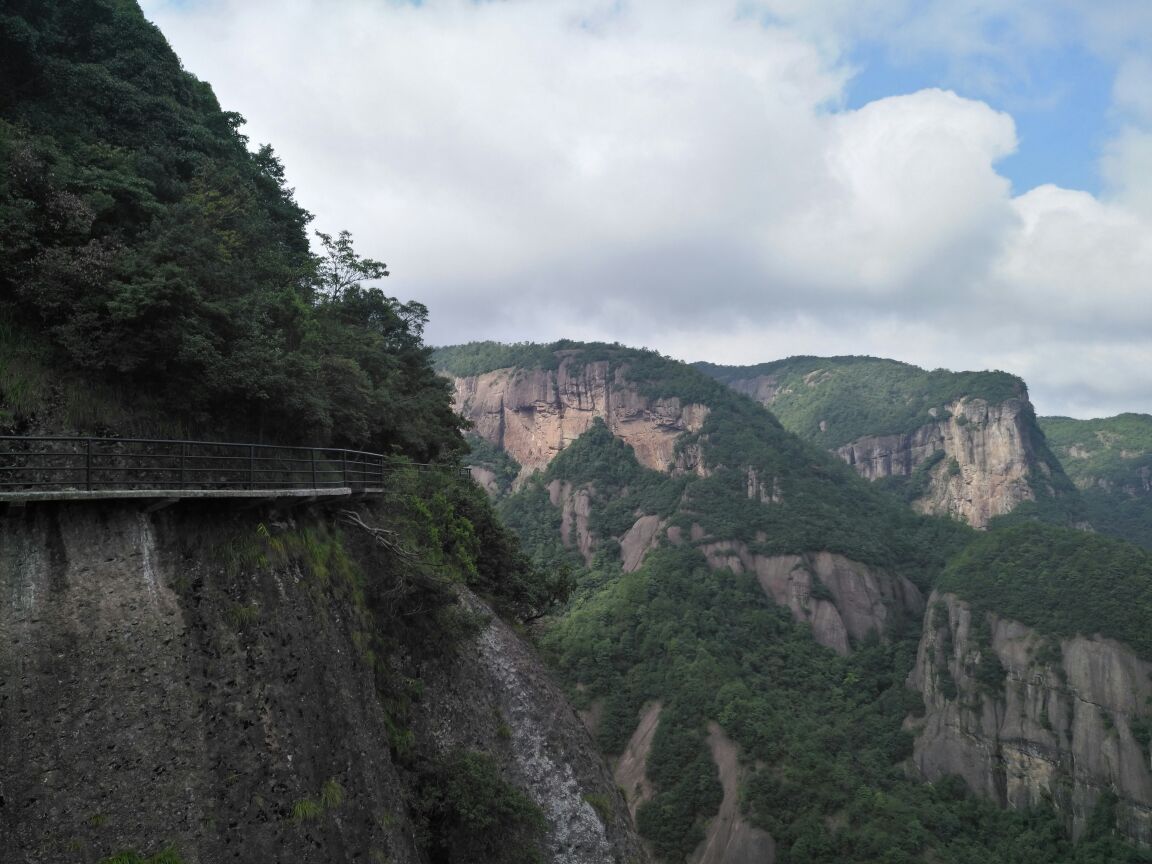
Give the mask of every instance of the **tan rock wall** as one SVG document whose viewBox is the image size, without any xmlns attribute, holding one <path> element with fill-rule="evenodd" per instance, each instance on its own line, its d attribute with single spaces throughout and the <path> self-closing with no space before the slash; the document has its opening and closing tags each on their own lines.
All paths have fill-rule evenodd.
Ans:
<svg viewBox="0 0 1152 864">
<path fill-rule="evenodd" d="M 597 417 L 603 419 L 613 433 L 633 448 L 639 463 L 655 470 L 700 470 L 698 453 L 675 454 L 675 441 L 683 432 L 699 432 L 710 411 L 705 405 L 683 404 L 676 398 L 649 399 L 627 380 L 626 367 L 612 369 L 607 362 L 574 363 L 572 358 L 564 358 L 557 370 L 502 369 L 476 376 L 455 379 L 455 410 L 472 422 L 476 433 L 503 450 L 523 467 L 519 481 L 544 468 L 564 448 L 586 431 Z"/>
<path fill-rule="evenodd" d="M 914 505 L 922 512 L 959 517 L 979 528 L 986 527 L 991 518 L 1008 513 L 1022 502 L 1036 498 L 1028 478 L 1036 462 L 1025 423 L 1030 422 L 1024 400 L 1011 399 L 995 406 L 980 399 L 961 399 L 948 406 L 951 416 L 926 425 L 910 433 L 862 438 L 836 450 L 837 454 L 867 479 L 911 475 L 915 469 L 939 451 L 945 455 L 932 469 L 928 493 Z"/>
</svg>

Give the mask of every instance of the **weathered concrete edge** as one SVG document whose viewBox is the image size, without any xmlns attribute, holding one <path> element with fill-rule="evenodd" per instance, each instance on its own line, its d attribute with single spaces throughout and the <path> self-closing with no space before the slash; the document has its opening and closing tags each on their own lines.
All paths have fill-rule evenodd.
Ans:
<svg viewBox="0 0 1152 864">
<path fill-rule="evenodd" d="M 349 487 L 312 489 L 196 489 L 62 490 L 0 493 L 0 503 L 20 503 L 117 499 L 176 499 L 275 499 L 298 498 L 327 499 L 356 497 L 381 494 L 384 489 L 372 488 L 355 491 Z"/>
</svg>

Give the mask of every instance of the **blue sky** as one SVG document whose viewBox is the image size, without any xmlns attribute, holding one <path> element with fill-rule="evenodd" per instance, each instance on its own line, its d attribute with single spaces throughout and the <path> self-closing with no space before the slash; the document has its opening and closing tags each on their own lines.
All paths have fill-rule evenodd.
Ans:
<svg viewBox="0 0 1152 864">
<path fill-rule="evenodd" d="M 1024 377 L 1040 413 L 1094 416 L 1152 409 L 1152 110 L 1152 2 L 1145 0 L 642 0 L 424 0 L 420 4 L 368 0 L 143 0 L 145 12 L 162 28 L 189 70 L 211 83 L 224 107 L 246 115 L 252 143 L 272 142 L 300 199 L 324 232 L 351 230 L 361 252 L 391 265 L 387 291 L 430 307 L 429 341 L 601 339 L 651 347 L 684 359 L 750 364 L 793 354 L 868 354 L 952 369 L 1000 368 Z"/>
<path fill-rule="evenodd" d="M 1016 122 L 1019 150 L 998 163 L 998 170 L 1012 181 L 1014 191 L 1022 192 L 1046 182 L 1097 194 L 1102 190 L 1099 164 L 1111 127 L 1111 90 L 1117 67 L 1076 44 L 1019 51 L 1009 62 L 997 57 L 983 57 L 978 64 L 991 80 L 983 85 L 972 80 L 970 61 L 957 70 L 955 59 L 934 52 L 931 56 L 902 57 L 883 44 L 870 41 L 855 45 L 847 56 L 856 73 L 847 85 L 846 106 L 854 109 L 879 98 L 935 87 L 945 87 L 1009 113 Z"/>
</svg>

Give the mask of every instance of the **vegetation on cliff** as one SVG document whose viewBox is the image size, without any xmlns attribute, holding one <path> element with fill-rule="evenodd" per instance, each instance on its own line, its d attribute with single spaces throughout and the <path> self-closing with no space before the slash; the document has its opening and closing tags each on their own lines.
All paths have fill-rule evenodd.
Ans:
<svg viewBox="0 0 1152 864">
<path fill-rule="evenodd" d="M 727 384 L 762 377 L 772 379 L 775 394 L 769 407 L 787 429 L 824 448 L 834 449 L 864 437 L 908 433 L 949 415 L 946 406 L 964 397 L 981 399 L 993 405 L 1012 399 L 1027 399 L 1027 389 L 1021 378 L 999 371 L 957 372 L 941 369 L 929 371 L 898 361 L 869 357 L 808 357 L 804 356 L 749 366 L 724 366 L 701 362 L 694 364 L 700 371 Z"/>
<path fill-rule="evenodd" d="M 11 428 L 154 434 L 228 434 L 399 450 L 424 459 L 461 446 L 447 386 L 432 371 L 421 338 L 427 312 L 419 303 L 401 303 L 374 287 L 339 284 L 339 275 L 377 276 L 383 269 L 355 254 L 346 235 L 322 239 L 326 256 L 312 255 L 306 230 L 311 216 L 296 204 L 279 161 L 269 145 L 250 151 L 240 115 L 220 109 L 210 87 L 184 71 L 162 36 L 132 1 L 108 0 L 57 3 L 18 0 L 0 12 L 0 311 L 0 424 Z"/>
<path fill-rule="evenodd" d="M 1096 852 L 1069 842 L 1051 813 L 1004 813 L 950 783 L 928 791 L 906 780 L 900 765 L 912 744 L 901 723 L 917 701 L 903 686 L 917 650 L 918 621 L 898 621 L 883 641 L 872 637 L 843 658 L 813 642 L 810 629 L 768 599 L 753 575 L 709 567 L 700 545 L 731 539 L 765 555 L 826 550 L 904 575 L 926 590 L 936 584 L 945 563 L 978 533 L 955 521 L 918 516 L 882 488 L 863 480 L 833 456 L 785 431 L 763 407 L 729 390 L 712 389 L 697 371 L 658 355 L 596 344 L 583 356 L 572 342 L 559 349 L 569 363 L 608 359 L 613 378 L 644 393 L 701 402 L 711 409 L 701 431 L 680 437 L 678 453 L 693 453 L 705 471 L 656 472 L 639 465 L 632 450 L 599 421 L 557 455 L 545 470 L 497 505 L 537 559 L 574 571 L 576 585 L 567 608 L 551 622 L 542 643 L 581 705 L 598 704 L 600 745 L 609 753 L 621 752 L 644 705 L 656 699 L 664 706 L 647 765 L 657 794 L 638 811 L 638 826 L 662 858 L 683 861 L 696 847 L 721 794 L 704 739 L 707 721 L 715 719 L 741 748 L 747 773 L 744 794 L 747 816 L 774 834 L 780 861 L 1069 861 L 1138 860 L 1139 855 L 1107 835 Z M 560 543 L 561 512 L 548 497 L 557 482 L 591 497 L 588 528 L 594 538 L 591 563 Z M 663 539 L 635 572 L 623 573 L 619 540 L 642 514 L 655 516 L 680 532 L 680 546 Z M 485 347 L 483 355 L 502 369 L 512 357 Z M 772 494 L 767 500 L 749 490 L 751 476 Z M 533 348 L 533 369 L 551 365 Z"/>
<path fill-rule="evenodd" d="M 536 860 L 544 828 L 541 813 L 490 756 L 468 751 L 437 755 L 435 742 L 417 740 L 409 722 L 425 663 L 445 661 L 486 623 L 459 604 L 460 590 L 474 591 L 510 620 L 538 618 L 566 589 L 533 565 L 477 487 L 460 474 L 453 457 L 465 449 L 448 382 L 434 372 L 422 337 L 426 308 L 388 296 L 371 283 L 387 274 L 383 263 L 358 255 L 348 234 L 318 235 L 321 255 L 312 254 L 307 229 L 311 216 L 298 205 L 270 146 L 249 149 L 240 115 L 220 109 L 210 87 L 184 71 L 163 37 L 131 0 L 15 0 L 0 13 L 0 431 L 112 435 L 233 436 L 239 439 L 363 447 L 396 455 L 386 500 L 356 508 L 363 525 L 339 524 L 332 514 L 302 511 L 295 518 L 188 503 L 155 517 L 177 541 L 182 573 L 169 588 L 176 593 L 189 633 L 188 655 L 208 680 L 226 665 L 219 652 L 235 650 L 261 686 L 292 688 L 298 657 L 270 648 L 272 632 L 283 648 L 301 618 L 269 620 L 270 595 L 287 608 L 302 592 L 315 601 L 305 618 L 336 632 L 374 683 L 388 726 L 380 745 L 410 782 L 410 812 L 367 812 L 382 780 L 345 772 L 301 789 L 270 773 L 273 760 L 247 728 L 292 724 L 270 696 L 259 709 L 270 714 L 240 727 L 246 696 L 203 720 L 221 766 L 235 765 L 259 751 L 251 771 L 235 771 L 204 799 L 180 804 L 217 814 L 194 829 L 205 849 L 235 841 L 230 826 L 248 825 L 273 858 L 297 842 L 313 847 L 387 833 L 383 820 L 412 820 L 425 858 L 448 863 L 475 860 Z M 102 817 L 71 842 L 111 861 L 179 861 L 179 847 L 154 852 L 173 825 L 117 826 L 101 834 Z M 99 846 L 117 832 L 146 838 L 154 857 Z M 302 750 L 292 776 L 347 768 L 309 760 Z M 326 702 L 321 681 L 306 708 L 310 716 Z M 447 470 L 417 470 L 410 462 L 445 461 Z M 329 717 L 332 730 L 347 729 L 354 720 Z M 387 857 L 365 845 L 354 857 Z M 157 716 L 149 727 L 177 721 Z"/>
<path fill-rule="evenodd" d="M 936 584 L 939 590 L 952 592 L 971 603 L 975 608 L 1029 624 L 1039 630 L 1060 637 L 1100 635 L 1123 642 L 1146 659 L 1152 660 L 1152 636 L 1147 625 L 1152 615 L 1152 553 L 1117 539 L 1074 530 L 1033 523 L 996 530 L 978 537 L 950 562 Z"/>
<path fill-rule="evenodd" d="M 1080 490 L 1085 509 L 1084 515 L 1096 531 L 1113 535 L 1152 549 L 1152 415 L 1128 413 L 1109 418 L 1082 420 L 1064 417 L 1041 417 L 1039 422 L 1049 443 L 1058 456 L 1067 474 Z"/>
</svg>

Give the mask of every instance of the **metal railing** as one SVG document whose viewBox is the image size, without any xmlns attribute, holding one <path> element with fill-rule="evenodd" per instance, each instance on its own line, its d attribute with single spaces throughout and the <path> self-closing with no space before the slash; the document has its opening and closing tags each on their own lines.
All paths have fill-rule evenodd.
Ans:
<svg viewBox="0 0 1152 864">
<path fill-rule="evenodd" d="M 0 494 L 37 491 L 164 490 L 263 490 L 350 489 L 357 493 L 384 487 L 386 475 L 402 468 L 432 470 L 455 467 L 413 463 L 374 453 L 342 449 L 178 440 L 0 436 Z"/>
</svg>

